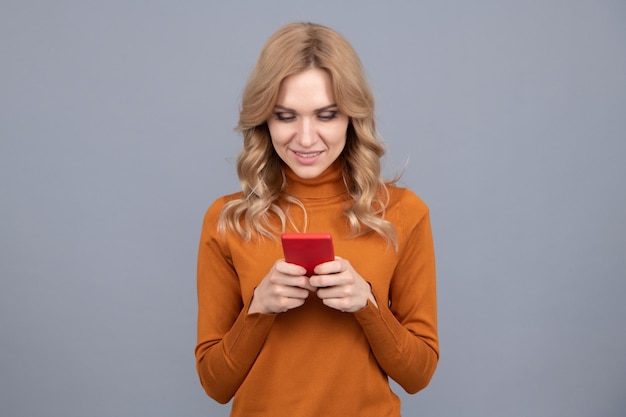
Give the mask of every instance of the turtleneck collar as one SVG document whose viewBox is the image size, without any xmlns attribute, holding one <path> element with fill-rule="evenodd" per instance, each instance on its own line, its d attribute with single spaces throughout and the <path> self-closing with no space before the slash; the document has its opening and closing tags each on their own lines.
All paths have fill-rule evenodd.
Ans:
<svg viewBox="0 0 626 417">
<path fill-rule="evenodd" d="M 344 182 L 342 170 L 342 160 L 339 158 L 317 177 L 309 179 L 304 179 L 299 177 L 284 163 L 283 168 L 287 181 L 286 193 L 300 199 L 321 199 L 339 196 L 343 194 L 347 194 L 347 189 Z"/>
</svg>

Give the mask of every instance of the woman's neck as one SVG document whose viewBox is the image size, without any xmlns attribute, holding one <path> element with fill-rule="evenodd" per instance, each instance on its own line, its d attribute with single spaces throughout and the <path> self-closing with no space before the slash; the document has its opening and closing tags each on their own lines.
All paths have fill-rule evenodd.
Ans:
<svg viewBox="0 0 626 417">
<path fill-rule="evenodd" d="M 338 159 L 318 176 L 310 179 L 304 179 L 299 177 L 284 163 L 283 168 L 287 181 L 286 193 L 300 199 L 321 199 L 333 197 L 347 193 L 347 189 L 343 177 L 343 166 L 342 160 Z"/>
</svg>

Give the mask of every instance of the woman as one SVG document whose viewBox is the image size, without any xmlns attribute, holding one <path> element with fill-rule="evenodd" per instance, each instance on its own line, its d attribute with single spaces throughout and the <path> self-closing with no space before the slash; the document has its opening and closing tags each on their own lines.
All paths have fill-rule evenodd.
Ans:
<svg viewBox="0 0 626 417">
<path fill-rule="evenodd" d="M 400 400 L 390 389 L 389 376 L 411 394 L 427 386 L 438 363 L 434 252 L 427 206 L 413 192 L 382 180 L 379 162 L 384 150 L 377 137 L 374 121 L 374 100 L 366 82 L 358 56 L 346 40 L 331 29 L 311 23 L 293 23 L 278 30 L 266 43 L 244 91 L 239 124 L 244 140 L 237 167 L 243 191 L 217 199 L 208 210 L 203 223 L 198 262 L 198 342 L 195 352 L 200 380 L 208 395 L 222 403 L 233 400 L 231 416 L 400 416 Z M 315 274 L 307 278 L 303 267 L 284 262 L 279 236 L 283 231 L 331 232 L 337 259 L 316 266 Z"/>
</svg>

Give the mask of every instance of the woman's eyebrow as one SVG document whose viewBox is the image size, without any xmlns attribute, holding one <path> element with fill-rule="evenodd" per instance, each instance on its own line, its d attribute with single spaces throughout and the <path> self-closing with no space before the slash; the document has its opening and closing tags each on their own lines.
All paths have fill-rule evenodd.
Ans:
<svg viewBox="0 0 626 417">
<path fill-rule="evenodd" d="M 274 106 L 274 110 L 282 110 L 288 112 L 295 112 L 295 110 L 289 108 L 281 105 L 279 105 L 278 104 Z"/>
<path fill-rule="evenodd" d="M 278 104 L 274 106 L 274 111 L 279 110 L 292 113 L 298 113 L 293 109 L 286 107 Z M 315 113 L 318 113 L 339 107 L 334 103 L 328 105 L 321 108 L 317 109 L 314 110 Z"/>
<path fill-rule="evenodd" d="M 333 109 L 338 107 L 335 103 L 331 103 L 333 104 L 330 104 L 321 108 L 315 110 L 316 113 L 319 113 L 324 111 Z"/>
</svg>

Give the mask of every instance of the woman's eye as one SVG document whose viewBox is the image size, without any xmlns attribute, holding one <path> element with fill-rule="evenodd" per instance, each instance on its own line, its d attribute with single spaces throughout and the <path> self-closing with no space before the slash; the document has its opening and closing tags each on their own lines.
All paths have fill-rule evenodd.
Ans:
<svg viewBox="0 0 626 417">
<path fill-rule="evenodd" d="M 337 113 L 336 111 L 333 111 L 329 112 L 324 112 L 319 114 L 318 117 L 320 120 L 327 121 L 331 120 L 337 117 Z"/>
<path fill-rule="evenodd" d="M 281 121 L 290 121 L 294 120 L 295 117 L 290 113 L 280 112 L 276 112 L 275 115 L 276 120 Z"/>
</svg>

